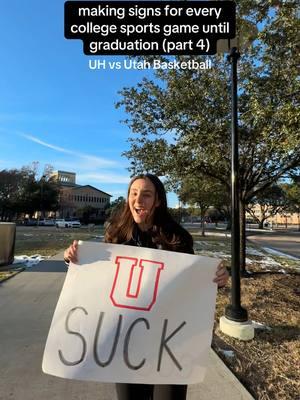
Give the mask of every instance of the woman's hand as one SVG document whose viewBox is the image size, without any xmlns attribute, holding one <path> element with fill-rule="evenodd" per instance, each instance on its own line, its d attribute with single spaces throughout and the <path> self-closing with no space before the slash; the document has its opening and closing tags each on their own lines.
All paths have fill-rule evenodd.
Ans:
<svg viewBox="0 0 300 400">
<path fill-rule="evenodd" d="M 78 241 L 76 240 L 74 240 L 72 244 L 64 251 L 64 258 L 65 262 L 69 263 L 71 261 L 72 263 L 76 263 L 78 260 L 77 256 L 78 246 Z"/>
<path fill-rule="evenodd" d="M 226 268 L 223 263 L 222 261 L 218 266 L 216 274 L 214 279 L 213 282 L 217 283 L 219 288 L 225 286 L 228 280 L 229 276 L 229 274 Z"/>
</svg>

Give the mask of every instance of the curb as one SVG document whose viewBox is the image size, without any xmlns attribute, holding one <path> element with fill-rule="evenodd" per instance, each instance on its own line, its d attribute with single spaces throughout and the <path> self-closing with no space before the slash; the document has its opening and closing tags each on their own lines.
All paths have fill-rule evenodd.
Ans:
<svg viewBox="0 0 300 400">
<path fill-rule="evenodd" d="M 20 269 L 14 270 L 15 273 L 8 276 L 0 280 L 0 285 L 4 282 L 12 278 L 18 274 L 19 273 L 25 270 L 27 268 L 23 267 L 18 268 Z M 4 272 L 6 271 L 2 271 L 0 272 Z"/>
<path fill-rule="evenodd" d="M 255 398 L 248 391 L 233 373 L 226 365 L 223 361 L 218 355 L 215 351 L 215 350 L 211 348 L 211 354 L 214 361 L 217 366 L 220 370 L 226 377 L 235 388 L 240 392 L 241 396 L 241 400 L 255 400 Z"/>
</svg>

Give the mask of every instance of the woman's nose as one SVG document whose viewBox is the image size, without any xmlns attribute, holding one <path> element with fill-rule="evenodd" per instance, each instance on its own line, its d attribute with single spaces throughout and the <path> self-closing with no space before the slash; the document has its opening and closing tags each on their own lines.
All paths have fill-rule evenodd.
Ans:
<svg viewBox="0 0 300 400">
<path fill-rule="evenodd" d="M 138 193 L 136 197 L 136 201 L 139 205 L 142 201 L 142 196 L 140 192 L 139 195 Z"/>
</svg>

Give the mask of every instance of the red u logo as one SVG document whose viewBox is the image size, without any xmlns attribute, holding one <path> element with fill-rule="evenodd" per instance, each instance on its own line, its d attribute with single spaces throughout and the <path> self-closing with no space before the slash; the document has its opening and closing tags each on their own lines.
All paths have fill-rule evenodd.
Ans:
<svg viewBox="0 0 300 400">
<path fill-rule="evenodd" d="M 148 260 L 140 259 L 139 264 L 137 258 L 117 256 L 115 262 L 117 264 L 117 268 L 110 297 L 114 305 L 117 307 L 148 311 L 150 311 L 156 300 L 157 293 L 161 270 L 164 268 L 164 263 Z"/>
</svg>

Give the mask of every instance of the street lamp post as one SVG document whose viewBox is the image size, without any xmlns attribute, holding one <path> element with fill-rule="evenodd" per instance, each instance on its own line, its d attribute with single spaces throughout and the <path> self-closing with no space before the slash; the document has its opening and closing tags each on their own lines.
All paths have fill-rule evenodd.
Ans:
<svg viewBox="0 0 300 400">
<path fill-rule="evenodd" d="M 226 309 L 225 314 L 227 318 L 234 321 L 243 322 L 248 320 L 247 310 L 241 307 L 240 284 L 240 213 L 239 200 L 240 196 L 239 179 L 239 149 L 238 126 L 237 89 L 237 65 L 240 55 L 237 48 L 233 46 L 227 59 L 231 64 L 231 86 L 232 108 L 231 114 L 232 118 L 231 141 L 232 152 L 231 163 L 231 205 L 232 213 L 231 236 L 231 267 L 232 277 L 231 300 L 231 304 Z"/>
<path fill-rule="evenodd" d="M 227 335 L 243 340 L 251 340 L 254 336 L 254 328 L 252 323 L 248 319 L 248 311 L 241 306 L 240 283 L 240 211 L 239 202 L 240 198 L 239 179 L 239 151 L 238 128 L 237 86 L 237 63 L 240 56 L 237 47 L 232 47 L 228 59 L 231 64 L 231 95 L 232 99 L 231 142 L 232 146 L 231 167 L 231 212 L 232 216 L 231 237 L 231 273 L 232 277 L 231 296 L 231 304 L 226 307 L 225 316 L 220 317 L 220 330 Z"/>
<path fill-rule="evenodd" d="M 41 192 L 41 217 L 44 218 L 45 218 L 44 201 L 44 184 L 46 176 L 44 174 L 41 178 L 40 182 L 41 184 L 40 190 Z"/>
</svg>

